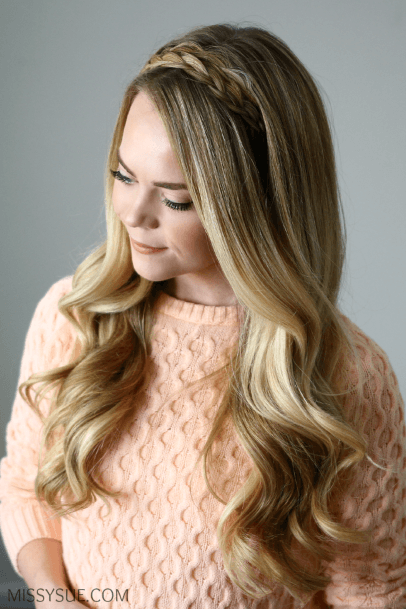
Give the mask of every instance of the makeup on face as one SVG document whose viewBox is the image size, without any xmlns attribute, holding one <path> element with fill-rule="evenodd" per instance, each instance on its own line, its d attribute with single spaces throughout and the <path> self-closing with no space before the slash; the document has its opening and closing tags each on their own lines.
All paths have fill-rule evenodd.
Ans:
<svg viewBox="0 0 406 609">
<path fill-rule="evenodd" d="M 113 209 L 127 231 L 134 269 L 142 277 L 154 282 L 167 282 L 165 287 L 174 297 L 206 304 L 227 302 L 233 293 L 218 264 L 212 246 L 195 208 L 176 157 L 161 118 L 151 101 L 145 93 L 140 92 L 135 97 L 127 117 L 115 164 L 110 170 L 115 179 L 112 194 Z"/>
<path fill-rule="evenodd" d="M 159 253 L 164 251 L 169 248 L 156 248 L 148 246 L 147 246 L 136 241 L 130 237 L 130 240 L 132 245 L 135 250 L 141 253 L 146 254 L 150 254 Z"/>
</svg>

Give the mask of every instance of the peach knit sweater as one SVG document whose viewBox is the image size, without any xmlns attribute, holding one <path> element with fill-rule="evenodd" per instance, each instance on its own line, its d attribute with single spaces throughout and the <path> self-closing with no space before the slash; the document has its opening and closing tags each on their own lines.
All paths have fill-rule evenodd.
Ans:
<svg viewBox="0 0 406 609">
<path fill-rule="evenodd" d="M 262 601 L 253 601 L 231 582 L 224 568 L 216 537 L 216 525 L 225 506 L 211 495 L 204 482 L 201 463 L 192 479 L 193 467 L 210 430 L 214 418 L 213 398 L 217 404 L 223 389 L 210 381 L 203 388 L 182 390 L 176 400 L 170 397 L 192 379 L 199 378 L 222 365 L 228 348 L 237 340 L 239 328 L 239 306 L 208 306 L 182 301 L 161 293 L 157 302 L 150 363 L 144 391 L 134 404 L 134 419 L 115 447 L 101 463 L 102 482 L 109 488 L 123 491 L 119 500 L 111 500 L 111 514 L 101 500 L 67 518 L 50 520 L 47 513 L 38 503 L 33 492 L 41 426 L 38 418 L 17 393 L 7 429 L 7 454 L 0 463 L 0 520 L 3 539 L 13 565 L 18 573 L 17 555 L 24 545 L 36 538 L 50 538 L 62 541 L 64 563 L 71 585 L 91 607 L 122 609 L 296 609 L 305 605 L 294 600 L 286 588 L 279 585 Z M 406 609 L 406 434 L 403 402 L 396 377 L 385 352 L 348 319 L 344 318 L 357 342 L 366 376 L 361 416 L 370 442 L 369 453 L 373 459 L 394 464 L 397 472 L 383 472 L 364 459 L 350 483 L 333 494 L 332 509 L 344 524 L 363 529 L 370 527 L 373 532 L 372 542 L 365 546 L 345 544 L 334 561 L 326 566 L 332 583 L 307 603 L 306 609 L 329 607 L 336 609 L 363 607 Z M 55 283 L 38 304 L 26 338 L 19 384 L 33 372 L 52 368 L 67 362 L 73 346 L 74 329 L 56 308 L 59 298 L 71 289 L 71 276 Z M 230 499 L 248 476 L 252 464 L 228 422 L 214 446 L 215 466 L 212 482 L 222 498 Z M 356 369 L 347 362 L 343 368 L 345 386 L 356 378 Z M 345 405 L 350 414 L 353 407 L 351 393 Z"/>
</svg>

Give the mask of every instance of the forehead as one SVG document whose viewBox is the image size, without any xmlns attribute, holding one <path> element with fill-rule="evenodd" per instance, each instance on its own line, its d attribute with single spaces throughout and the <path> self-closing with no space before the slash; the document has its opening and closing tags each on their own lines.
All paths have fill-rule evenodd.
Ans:
<svg viewBox="0 0 406 609">
<path fill-rule="evenodd" d="M 132 103 L 129 111 L 124 129 L 123 137 L 137 134 L 138 136 L 143 135 L 149 135 L 156 138 L 168 141 L 168 137 L 162 120 L 152 101 L 146 93 L 142 91 L 137 94 Z"/>
<path fill-rule="evenodd" d="M 135 97 L 130 108 L 125 125 L 120 150 L 120 154 L 124 162 L 136 173 L 140 173 L 145 170 L 149 173 L 160 173 L 153 179 L 162 181 L 166 177 L 167 181 L 176 175 L 176 182 L 184 182 L 182 174 L 163 122 L 158 112 L 150 98 L 145 92 L 141 91 Z"/>
</svg>

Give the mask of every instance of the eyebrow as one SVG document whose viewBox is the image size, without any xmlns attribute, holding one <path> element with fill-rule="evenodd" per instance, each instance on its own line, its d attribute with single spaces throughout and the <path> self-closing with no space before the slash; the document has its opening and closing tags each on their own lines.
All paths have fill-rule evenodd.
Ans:
<svg viewBox="0 0 406 609">
<path fill-rule="evenodd" d="M 172 190 L 188 190 L 188 186 L 184 183 L 170 182 L 153 182 L 153 185 L 162 188 Z M 117 150 L 117 157 L 119 162 L 124 168 L 131 176 L 136 177 L 134 173 L 128 168 L 121 158 L 119 150 Z"/>
</svg>

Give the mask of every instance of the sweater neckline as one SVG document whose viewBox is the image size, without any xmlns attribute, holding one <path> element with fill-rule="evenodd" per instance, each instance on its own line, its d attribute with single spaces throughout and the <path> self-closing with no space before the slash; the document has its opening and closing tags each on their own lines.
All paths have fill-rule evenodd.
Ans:
<svg viewBox="0 0 406 609">
<path fill-rule="evenodd" d="M 155 304 L 155 311 L 183 321 L 192 323 L 210 325 L 222 325 L 227 326 L 240 325 L 244 316 L 244 308 L 241 304 L 222 306 L 224 305 L 207 305 L 194 303 L 178 299 L 162 291 L 160 291 Z"/>
</svg>

